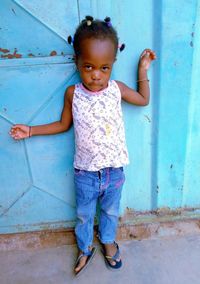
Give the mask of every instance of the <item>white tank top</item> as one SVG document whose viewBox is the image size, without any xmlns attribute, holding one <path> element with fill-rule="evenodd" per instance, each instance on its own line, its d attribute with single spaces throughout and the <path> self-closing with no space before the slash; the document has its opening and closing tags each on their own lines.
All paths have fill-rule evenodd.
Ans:
<svg viewBox="0 0 200 284">
<path fill-rule="evenodd" d="M 129 162 L 127 149 L 125 139 L 124 125 L 121 107 L 121 93 L 117 84 L 114 80 L 110 80 L 107 88 L 98 92 L 91 92 L 84 87 L 82 83 L 76 84 L 75 87 L 72 106 L 73 119 L 75 134 L 75 149 L 74 166 L 75 168 L 89 171 L 97 171 L 103 168 L 110 167 L 120 167 L 128 164 Z"/>
</svg>

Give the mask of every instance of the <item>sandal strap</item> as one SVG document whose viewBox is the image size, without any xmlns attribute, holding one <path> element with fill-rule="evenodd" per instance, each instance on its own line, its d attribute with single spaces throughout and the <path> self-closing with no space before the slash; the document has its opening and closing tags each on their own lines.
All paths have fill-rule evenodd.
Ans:
<svg viewBox="0 0 200 284">
<path fill-rule="evenodd" d="M 84 256 L 90 256 L 92 253 L 92 251 L 87 251 L 89 252 L 84 252 L 79 255 L 76 261 L 76 265 L 79 263 L 80 259 Z"/>
<path fill-rule="evenodd" d="M 108 255 L 104 256 L 108 259 L 111 259 L 115 261 L 120 258 L 120 252 L 118 244 L 115 242 L 114 243 L 114 244 L 117 249 L 117 250 L 114 256 L 110 257 L 112 256 L 106 256 Z"/>
</svg>

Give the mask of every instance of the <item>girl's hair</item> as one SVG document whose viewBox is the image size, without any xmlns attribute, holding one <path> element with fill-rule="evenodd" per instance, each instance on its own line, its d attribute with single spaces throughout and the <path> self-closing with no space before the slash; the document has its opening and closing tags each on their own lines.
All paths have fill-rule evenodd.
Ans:
<svg viewBox="0 0 200 284">
<path fill-rule="evenodd" d="M 77 28 L 73 40 L 70 36 L 67 41 L 73 43 L 74 50 L 77 57 L 81 54 L 81 44 L 83 40 L 90 38 L 100 39 L 104 40 L 105 39 L 109 39 L 113 42 L 115 50 L 115 55 L 117 54 L 118 46 L 118 39 L 117 32 L 112 26 L 110 18 L 108 17 L 103 21 L 96 19 L 98 20 L 93 20 L 93 17 L 89 16 L 86 16 L 85 18 L 80 24 Z"/>
</svg>

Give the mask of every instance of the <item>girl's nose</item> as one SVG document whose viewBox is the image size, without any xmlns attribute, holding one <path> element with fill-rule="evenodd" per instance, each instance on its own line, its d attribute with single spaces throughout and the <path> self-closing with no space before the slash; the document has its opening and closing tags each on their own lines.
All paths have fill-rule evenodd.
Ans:
<svg viewBox="0 0 200 284">
<path fill-rule="evenodd" d="M 98 70 L 94 70 L 96 71 L 93 71 L 92 75 L 92 79 L 95 80 L 100 80 L 100 72 Z"/>
</svg>

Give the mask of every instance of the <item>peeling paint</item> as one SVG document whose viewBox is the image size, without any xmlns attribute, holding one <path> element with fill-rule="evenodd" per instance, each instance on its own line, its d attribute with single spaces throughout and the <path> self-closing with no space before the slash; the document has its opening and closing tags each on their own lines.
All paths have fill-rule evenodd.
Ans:
<svg viewBox="0 0 200 284">
<path fill-rule="evenodd" d="M 21 54 L 17 53 L 17 49 L 15 47 L 13 54 L 9 53 L 10 54 L 1 55 L 1 58 L 6 58 L 11 59 L 16 58 L 20 58 L 23 56 Z M 5 51 L 7 52 L 3 52 L 6 53 L 10 51 L 10 50 Z"/>
<path fill-rule="evenodd" d="M 0 48 L 0 52 L 7 53 L 11 51 L 7 49 Z"/>
<path fill-rule="evenodd" d="M 13 57 L 13 55 L 12 54 L 9 54 L 5 55 L 1 55 L 1 58 L 5 58 L 12 59 Z"/>
<path fill-rule="evenodd" d="M 6 55 L 1 55 L 1 58 L 6 58 L 11 59 L 16 58 L 20 58 L 23 56 L 20 54 L 8 54 Z"/>
<path fill-rule="evenodd" d="M 57 52 L 56 51 L 52 51 L 50 54 L 50 56 L 56 56 L 57 54 Z"/>
</svg>

